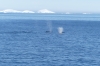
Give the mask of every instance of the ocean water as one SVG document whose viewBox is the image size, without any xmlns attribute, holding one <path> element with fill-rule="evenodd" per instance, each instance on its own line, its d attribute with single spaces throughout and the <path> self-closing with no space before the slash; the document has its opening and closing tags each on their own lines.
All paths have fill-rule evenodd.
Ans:
<svg viewBox="0 0 100 66">
<path fill-rule="evenodd" d="M 87 15 L 81 14 L 0 14 L 0 66 L 100 66 L 100 15 L 98 14 L 85 14 Z M 60 34 L 58 32 L 58 27 L 63 27 L 64 31 L 64 33 Z M 48 32 L 49 31 L 51 32 Z"/>
</svg>

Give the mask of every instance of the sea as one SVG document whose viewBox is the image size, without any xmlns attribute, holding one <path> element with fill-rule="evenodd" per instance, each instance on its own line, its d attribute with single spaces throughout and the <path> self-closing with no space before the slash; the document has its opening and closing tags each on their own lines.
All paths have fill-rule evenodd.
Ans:
<svg viewBox="0 0 100 66">
<path fill-rule="evenodd" d="M 100 14 L 34 14 L 8 13 L 0 13 L 0 66 L 100 66 Z M 60 34 L 58 29 L 59 27 L 63 28 L 63 32 L 61 33 Z"/>
</svg>

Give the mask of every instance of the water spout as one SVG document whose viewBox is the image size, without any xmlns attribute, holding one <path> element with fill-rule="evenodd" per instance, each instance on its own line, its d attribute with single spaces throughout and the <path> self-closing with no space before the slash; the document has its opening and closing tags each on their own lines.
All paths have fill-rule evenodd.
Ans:
<svg viewBox="0 0 100 66">
<path fill-rule="evenodd" d="M 58 27 L 58 30 L 59 34 L 65 33 L 63 31 L 63 27 Z"/>
<path fill-rule="evenodd" d="M 47 21 L 48 32 L 47 30 L 46 33 L 51 33 L 52 31 L 52 22 L 51 21 Z"/>
</svg>

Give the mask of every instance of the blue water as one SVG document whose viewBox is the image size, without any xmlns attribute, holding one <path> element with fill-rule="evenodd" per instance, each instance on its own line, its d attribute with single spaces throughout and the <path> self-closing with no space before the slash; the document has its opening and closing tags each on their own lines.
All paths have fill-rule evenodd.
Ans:
<svg viewBox="0 0 100 66">
<path fill-rule="evenodd" d="M 26 19 L 33 20 L 81 20 L 94 21 L 100 21 L 100 14 L 19 14 L 7 13 L 9 14 L 0 13 L 0 19 L 21 19 L 28 20 Z"/>
<path fill-rule="evenodd" d="M 92 14 L 88 15 L 76 14 L 72 15 L 58 14 L 0 14 L 0 66 L 100 66 L 100 15 Z M 59 34 L 57 29 L 58 27 L 62 27 L 64 28 L 64 32 L 63 34 Z M 52 32 L 50 33 L 45 32 L 47 31 L 51 28 L 52 28 Z"/>
</svg>

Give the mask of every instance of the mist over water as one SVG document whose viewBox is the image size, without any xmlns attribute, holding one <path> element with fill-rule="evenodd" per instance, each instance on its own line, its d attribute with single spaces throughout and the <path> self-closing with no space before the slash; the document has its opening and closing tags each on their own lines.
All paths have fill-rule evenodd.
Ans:
<svg viewBox="0 0 100 66">
<path fill-rule="evenodd" d="M 47 23 L 48 30 L 51 34 L 52 30 L 52 21 L 48 20 Z"/>
<path fill-rule="evenodd" d="M 63 33 L 63 27 L 58 27 L 58 31 L 60 35 L 61 34 Z"/>
</svg>

